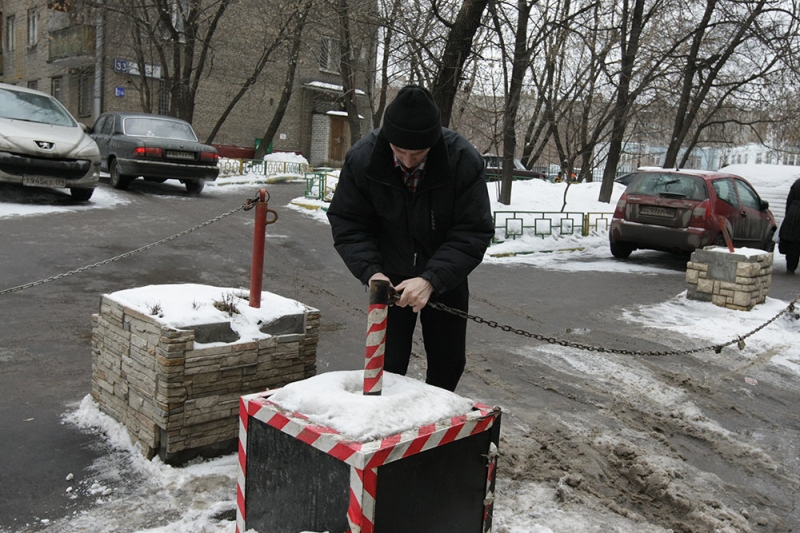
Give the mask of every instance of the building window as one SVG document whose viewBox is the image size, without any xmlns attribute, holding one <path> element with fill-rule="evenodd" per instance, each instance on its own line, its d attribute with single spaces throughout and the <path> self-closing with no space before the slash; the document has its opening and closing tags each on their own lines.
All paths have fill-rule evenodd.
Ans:
<svg viewBox="0 0 800 533">
<path fill-rule="evenodd" d="M 63 103 L 62 98 L 63 93 L 62 88 L 63 81 L 61 77 L 55 77 L 51 79 L 51 95 L 55 98 Z"/>
<path fill-rule="evenodd" d="M 79 75 L 78 84 L 78 116 L 83 117 L 89 116 L 92 114 L 93 80 L 94 76 L 92 71 L 84 71 Z"/>
<path fill-rule="evenodd" d="M 322 37 L 320 50 L 319 61 L 320 70 L 326 71 L 334 73 L 339 73 L 340 67 L 340 43 L 338 39 L 326 37 Z"/>
<path fill-rule="evenodd" d="M 30 8 L 27 13 L 27 45 L 31 47 L 36 45 L 38 41 L 38 12 L 36 8 Z"/>
<path fill-rule="evenodd" d="M 38 80 L 31 80 L 27 82 L 27 86 L 29 89 L 38 90 Z"/>
<path fill-rule="evenodd" d="M 169 115 L 170 107 L 170 94 L 166 83 L 163 79 L 159 80 L 158 103 L 158 114 L 165 115 Z"/>
<path fill-rule="evenodd" d="M 12 53 L 15 49 L 15 42 L 14 38 L 15 30 L 15 16 L 11 15 L 6 18 L 6 50 Z"/>
</svg>

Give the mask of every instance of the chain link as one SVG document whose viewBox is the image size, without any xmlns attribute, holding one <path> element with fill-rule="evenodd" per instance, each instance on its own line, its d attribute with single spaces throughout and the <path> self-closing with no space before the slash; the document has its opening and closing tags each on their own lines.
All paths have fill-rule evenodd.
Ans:
<svg viewBox="0 0 800 533">
<path fill-rule="evenodd" d="M 585 351 L 637 356 L 666 356 L 687 355 L 712 350 L 720 354 L 723 348 L 735 344 L 742 350 L 745 346 L 745 339 L 753 335 L 779 318 L 783 314 L 794 311 L 795 305 L 800 299 L 799 294 L 787 306 L 769 320 L 747 333 L 721 344 L 710 345 L 702 347 L 682 350 L 662 351 L 645 351 L 611 348 L 596 346 L 550 337 L 499 323 L 493 320 L 487 320 L 475 315 L 470 314 L 464 311 L 452 308 L 437 302 L 428 302 L 427 306 L 437 310 L 449 313 L 497 329 L 551 344 L 556 344 L 564 347 L 573 348 Z"/>
<path fill-rule="evenodd" d="M 117 256 L 50 277 L 7 289 L 0 290 L 0 296 L 30 288 L 50 282 L 54 281 L 123 259 L 171 241 L 198 230 L 225 218 L 239 211 L 252 209 L 261 197 L 257 194 L 254 199 L 247 199 L 244 204 L 236 208 L 195 226 L 163 239 Z"/>
</svg>

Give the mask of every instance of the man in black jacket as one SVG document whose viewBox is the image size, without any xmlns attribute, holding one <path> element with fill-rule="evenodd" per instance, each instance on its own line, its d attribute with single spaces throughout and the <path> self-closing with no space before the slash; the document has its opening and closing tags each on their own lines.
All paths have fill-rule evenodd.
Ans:
<svg viewBox="0 0 800 533">
<path fill-rule="evenodd" d="M 786 255 L 787 274 L 794 274 L 800 260 L 800 178 L 792 184 L 786 202 L 785 216 L 781 224 L 779 232 L 779 252 Z"/>
<path fill-rule="evenodd" d="M 406 375 L 415 325 L 419 312 L 427 360 L 426 383 L 450 390 L 455 389 L 466 364 L 466 319 L 426 306 L 429 300 L 468 312 L 469 289 L 466 277 L 481 261 L 494 231 L 482 157 L 461 135 L 441 126 L 440 114 L 430 92 L 420 86 L 406 86 L 386 108 L 382 127 L 366 135 L 348 151 L 328 214 L 336 249 L 352 273 L 365 285 L 375 279 L 388 280 L 402 296 L 388 311 L 384 361 L 385 371 Z"/>
</svg>

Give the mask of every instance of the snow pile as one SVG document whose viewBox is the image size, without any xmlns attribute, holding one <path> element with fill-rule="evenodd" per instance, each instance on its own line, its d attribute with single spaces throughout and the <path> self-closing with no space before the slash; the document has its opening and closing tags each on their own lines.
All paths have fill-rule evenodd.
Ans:
<svg viewBox="0 0 800 533">
<path fill-rule="evenodd" d="M 333 429 L 359 442 L 374 440 L 470 412 L 474 402 L 443 389 L 431 386 L 411 378 L 391 373 L 384 373 L 382 394 L 378 396 L 363 396 L 363 371 L 330 372 L 284 386 L 269 398 L 272 402 L 289 411 L 297 412 L 307 416 L 313 422 Z"/>
<path fill-rule="evenodd" d="M 259 328 L 284 316 L 304 313 L 306 309 L 304 305 L 296 301 L 268 292 L 262 292 L 261 307 L 257 308 L 249 307 L 248 294 L 242 289 L 223 288 L 197 284 L 169 284 L 167 285 L 154 285 L 118 291 L 105 296 L 142 314 L 152 316 L 155 321 L 176 329 L 191 329 L 192 326 L 230 322 L 231 329 L 239 335 L 241 341 L 255 340 L 270 337 L 268 333 L 262 333 Z M 209 346 L 222 343 L 208 343 Z"/>
</svg>

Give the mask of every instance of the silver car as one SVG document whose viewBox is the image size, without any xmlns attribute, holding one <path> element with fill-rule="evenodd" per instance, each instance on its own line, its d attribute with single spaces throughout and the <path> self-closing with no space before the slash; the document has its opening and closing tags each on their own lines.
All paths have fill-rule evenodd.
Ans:
<svg viewBox="0 0 800 533">
<path fill-rule="evenodd" d="M 83 125 L 77 122 L 58 100 L 47 94 L 31 89 L 0 83 L 0 182 L 14 183 L 26 186 L 68 188 L 73 198 L 80 201 L 89 200 L 99 182 L 100 153 L 95 141 L 88 136 Z"/>
</svg>

